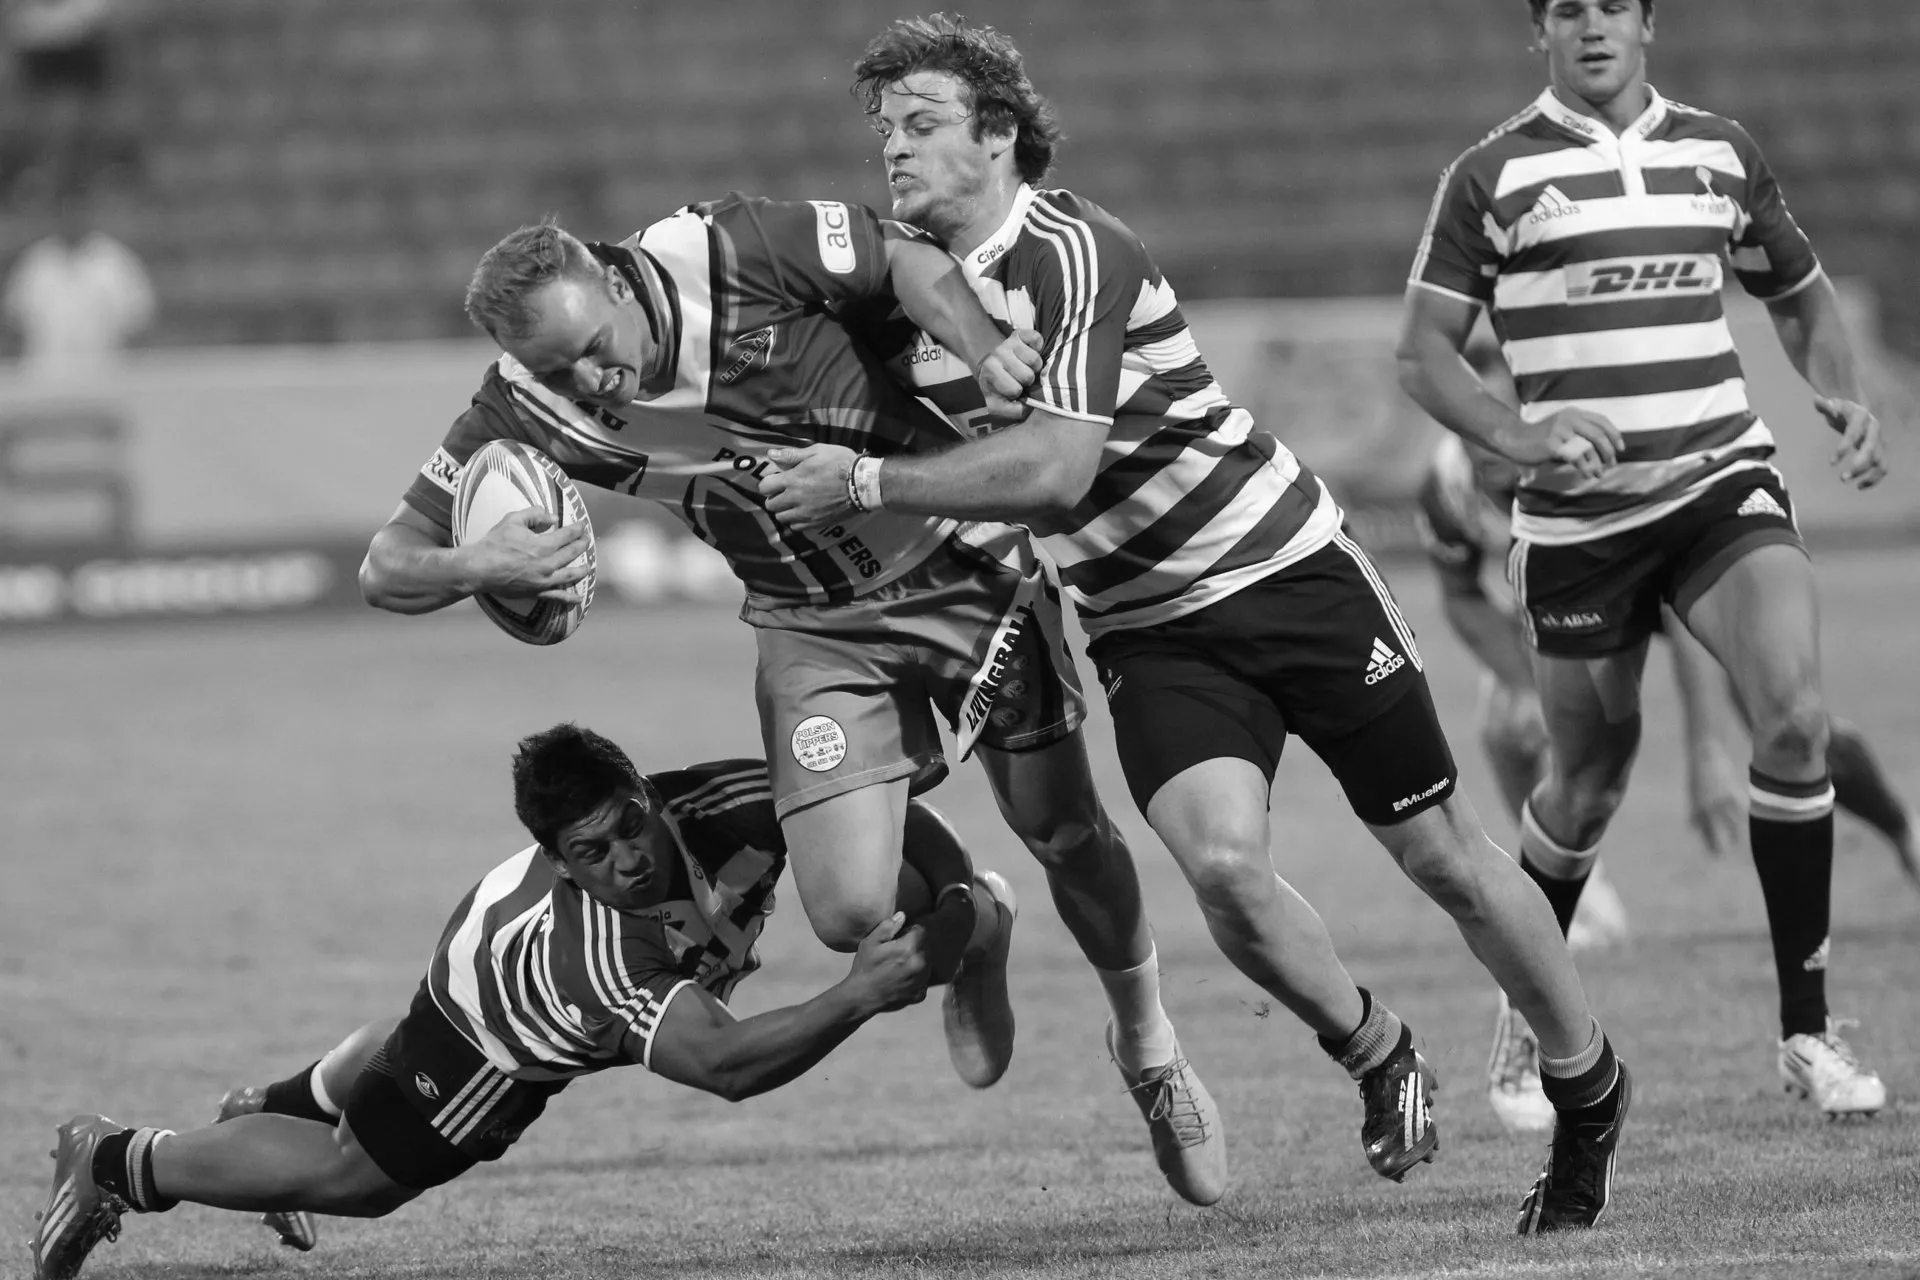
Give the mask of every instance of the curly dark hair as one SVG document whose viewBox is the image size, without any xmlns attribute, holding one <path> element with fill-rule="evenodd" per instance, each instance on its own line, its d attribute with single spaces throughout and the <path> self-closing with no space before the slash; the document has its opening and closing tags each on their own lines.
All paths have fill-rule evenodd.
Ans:
<svg viewBox="0 0 1920 1280">
<path fill-rule="evenodd" d="M 920 70 L 948 72 L 967 89 L 973 111 L 971 131 L 976 141 L 985 130 L 1015 130 L 1014 163 L 1021 180 L 1037 184 L 1047 175 L 1063 137 L 1050 104 L 1035 91 L 1025 69 L 1023 57 L 1011 40 L 991 27 L 970 25 L 962 15 L 939 13 L 926 17 L 897 20 L 869 43 L 854 67 L 855 80 L 850 89 L 869 116 L 879 114 L 882 91 Z"/>
<path fill-rule="evenodd" d="M 1536 23 L 1543 21 L 1546 8 L 1550 0 L 1529 0 L 1530 9 L 1533 18 Z M 1655 6 L 1655 0 L 1641 0 L 1642 13 L 1644 18 L 1653 18 Z"/>
<path fill-rule="evenodd" d="M 560 829 L 590 814 L 617 792 L 646 784 L 625 752 L 609 739 L 571 722 L 565 722 L 520 740 L 512 764 L 515 814 L 538 843 L 550 850 L 555 850 Z"/>
</svg>

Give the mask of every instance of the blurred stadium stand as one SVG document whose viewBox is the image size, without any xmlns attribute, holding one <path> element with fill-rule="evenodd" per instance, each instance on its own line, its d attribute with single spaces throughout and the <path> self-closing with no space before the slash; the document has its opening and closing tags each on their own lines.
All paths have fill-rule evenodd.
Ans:
<svg viewBox="0 0 1920 1280">
<path fill-rule="evenodd" d="M 410 339 L 465 334 L 459 296 L 473 261 L 502 233 L 549 210 L 593 236 L 622 236 L 683 202 L 736 188 L 783 196 L 881 200 L 876 145 L 846 93 L 847 68 L 867 38 L 903 7 L 860 0 L 813 5 L 776 0 L 172 0 L 149 6 L 127 63 L 151 179 L 116 221 L 123 237 L 151 263 L 162 301 L 160 344 Z M 993 0 L 964 8 L 1015 37 L 1070 135 L 1054 180 L 1108 205 L 1142 233 L 1187 298 L 1397 294 L 1439 170 L 1458 152 L 1526 102 L 1542 83 L 1522 0 L 1090 0 L 1036 5 Z M 1890 343 L 1920 354 L 1920 257 L 1912 233 L 1920 221 L 1920 5 L 1913 0 L 1669 0 L 1652 76 L 1664 93 L 1741 119 L 1769 152 L 1794 208 L 1833 272 L 1878 284 Z"/>
</svg>

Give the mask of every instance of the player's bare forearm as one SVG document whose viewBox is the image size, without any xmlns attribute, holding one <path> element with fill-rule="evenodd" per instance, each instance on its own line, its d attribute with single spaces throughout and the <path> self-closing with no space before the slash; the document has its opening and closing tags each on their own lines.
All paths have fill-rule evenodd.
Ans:
<svg viewBox="0 0 1920 1280">
<path fill-rule="evenodd" d="M 1857 365 L 1836 292 L 1830 280 L 1823 273 L 1803 288 L 1767 306 L 1785 354 L 1802 377 L 1820 395 L 1860 403 L 1865 401 Z"/>
<path fill-rule="evenodd" d="M 888 510 L 919 514 L 1020 522 L 1064 516 L 1082 500 L 1092 485 L 1108 430 L 1107 424 L 1067 418 L 1036 409 L 1022 422 L 937 453 L 888 456 L 879 470 L 879 497 Z"/>
<path fill-rule="evenodd" d="M 1004 335 L 970 288 L 958 264 L 943 250 L 927 242 L 889 239 L 887 243 L 893 289 L 908 318 L 946 349 L 960 356 L 970 369 L 977 369 L 999 344 Z"/>
<path fill-rule="evenodd" d="M 654 1067 L 657 1072 L 730 1101 L 740 1101 L 785 1085 L 814 1067 L 879 1010 L 860 1001 L 844 980 L 804 1003 L 772 1010 L 738 1021 L 713 1024 L 688 1036 L 689 1044 L 670 1045 L 656 1032 Z"/>
<path fill-rule="evenodd" d="M 469 596 L 474 589 L 460 549 L 442 544 L 433 534 L 397 517 L 375 533 L 358 575 L 364 601 L 377 608 L 403 614 L 421 614 L 443 608 Z"/>
<path fill-rule="evenodd" d="M 1514 410 L 1492 395 L 1462 354 L 1478 315 L 1478 306 L 1415 286 L 1409 289 L 1396 354 L 1399 383 L 1406 394 L 1435 420 L 1454 433 L 1497 452 L 1509 454 L 1503 443 L 1525 427 Z"/>
<path fill-rule="evenodd" d="M 1534 687 L 1531 658 L 1516 620 L 1501 612 L 1483 595 L 1449 592 L 1443 596 L 1443 609 L 1450 624 L 1470 650 L 1491 672 L 1500 683 L 1512 688 L 1529 689 Z"/>
</svg>

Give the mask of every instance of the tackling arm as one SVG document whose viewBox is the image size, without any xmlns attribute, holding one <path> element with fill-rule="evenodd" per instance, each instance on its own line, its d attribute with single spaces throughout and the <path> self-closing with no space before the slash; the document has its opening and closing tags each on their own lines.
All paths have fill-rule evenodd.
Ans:
<svg viewBox="0 0 1920 1280">
<path fill-rule="evenodd" d="M 872 1016 L 922 1000 L 927 986 L 927 968 L 919 930 L 900 931 L 905 918 L 898 912 L 881 923 L 863 940 L 848 976 L 810 1000 L 738 1020 L 719 999 L 698 985 L 688 985 L 673 999 L 653 1035 L 650 1049 L 636 1032 L 627 1033 L 627 1053 L 635 1062 L 645 1061 L 655 1073 L 735 1102 L 785 1085 L 815 1065 Z"/>
<path fill-rule="evenodd" d="M 1024 421 L 935 454 L 889 456 L 877 464 L 880 501 L 887 510 L 965 518 L 1022 521 L 1066 515 L 1086 495 L 1092 484 L 1109 428 L 1105 423 L 1069 418 L 1035 408 Z"/>
</svg>

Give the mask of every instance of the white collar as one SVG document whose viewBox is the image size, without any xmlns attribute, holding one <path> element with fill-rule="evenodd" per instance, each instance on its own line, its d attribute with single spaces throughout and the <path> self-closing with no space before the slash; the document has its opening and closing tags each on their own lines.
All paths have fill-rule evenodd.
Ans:
<svg viewBox="0 0 1920 1280">
<path fill-rule="evenodd" d="M 1009 249 L 1017 239 L 1024 224 L 1028 210 L 1036 196 L 1035 189 L 1023 181 L 1016 190 L 1009 213 L 999 228 L 961 260 L 966 276 L 976 278 Z"/>
<path fill-rule="evenodd" d="M 1606 142 L 1615 140 L 1613 132 L 1602 121 L 1574 110 L 1559 99 L 1549 86 L 1534 104 L 1547 119 L 1593 142 Z M 1668 102 L 1648 83 L 1649 105 L 1621 134 L 1620 138 L 1644 139 L 1665 120 L 1669 112 Z"/>
</svg>

